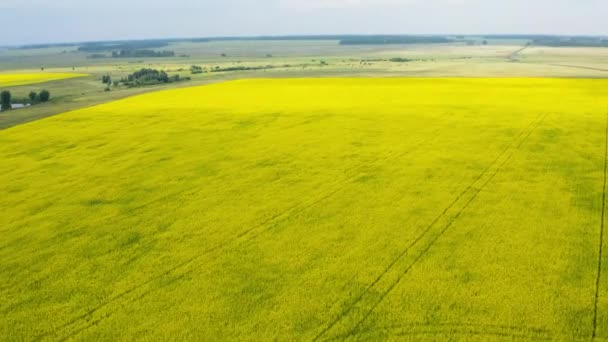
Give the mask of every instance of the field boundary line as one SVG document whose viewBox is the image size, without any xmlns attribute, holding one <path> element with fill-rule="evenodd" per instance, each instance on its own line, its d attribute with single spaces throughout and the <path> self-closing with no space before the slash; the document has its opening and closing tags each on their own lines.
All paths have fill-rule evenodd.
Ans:
<svg viewBox="0 0 608 342">
<path fill-rule="evenodd" d="M 372 288 L 376 286 L 382 279 L 387 274 L 394 268 L 405 255 L 429 234 L 440 220 L 447 215 L 450 210 L 472 189 L 476 190 L 474 194 L 448 222 L 440 232 L 429 243 L 397 279 L 381 296 L 379 301 L 372 306 L 368 313 L 364 315 L 363 319 L 359 320 L 350 332 L 354 332 L 370 315 L 384 298 L 400 281 L 409 271 L 426 253 L 443 234 L 450 228 L 453 223 L 484 188 L 496 175 L 515 153 L 514 150 L 501 164 L 499 160 L 515 147 L 519 148 L 543 121 L 547 115 L 539 115 L 533 122 L 523 129 L 517 137 L 509 143 L 505 149 L 474 179 L 472 183 L 463 190 L 421 233 L 416 239 L 412 242 L 400 253 L 393 260 L 383 272 L 371 283 L 333 320 L 313 338 L 313 342 L 319 340 L 328 332 L 332 329 L 354 309 L 356 305 L 364 299 L 365 295 L 371 293 Z M 499 164 L 497 170 L 491 175 L 489 179 L 478 188 L 474 188 L 475 184 L 481 180 L 498 162 Z"/>
<path fill-rule="evenodd" d="M 592 67 L 579 66 L 575 65 L 556 64 L 546 64 L 546 65 L 562 67 L 571 68 L 581 69 L 588 70 L 597 71 L 608 72 L 608 69 L 604 69 Z M 541 64 L 539 63 L 533 63 L 536 64 Z"/>
<path fill-rule="evenodd" d="M 351 334 L 356 332 L 364 322 L 368 319 L 371 314 L 393 289 L 400 283 L 403 278 L 426 254 L 445 233 L 477 197 L 495 177 L 510 160 L 514 156 L 514 152 L 508 156 L 500 166 L 487 180 L 482 186 L 477 189 L 474 194 L 457 213 L 455 216 L 450 219 L 448 223 L 438 235 L 434 237 L 428 245 L 412 263 L 405 270 L 398 278 L 396 282 L 391 285 L 386 292 L 384 292 L 363 318 L 355 326 L 352 330 Z"/>
<path fill-rule="evenodd" d="M 519 58 L 521 53 L 530 47 L 530 45 L 526 44 L 526 45 L 512 52 L 507 56 L 507 60 L 510 62 L 520 62 L 520 60 Z"/>
<path fill-rule="evenodd" d="M 55 328 L 53 332 L 40 334 L 35 340 L 40 340 L 54 335 L 58 335 L 57 330 L 68 329 L 84 319 L 88 322 L 87 326 L 67 335 L 66 339 L 73 337 L 111 315 L 107 314 L 96 320 L 87 319 L 109 305 L 124 298 L 148 285 L 173 273 L 178 272 L 178 278 L 183 278 L 205 264 L 191 265 L 196 261 L 216 251 L 224 249 L 233 244 L 238 247 L 256 238 L 292 216 L 303 212 L 326 200 L 344 189 L 351 181 L 364 174 L 364 168 L 370 164 L 366 164 L 351 169 L 352 174 L 333 184 L 334 189 L 321 195 L 308 202 L 303 201 L 269 218 L 247 230 L 238 233 L 192 257 L 133 287 L 118 294 L 101 304 Z M 380 158 L 375 159 L 374 163 L 400 158 L 415 152 L 429 142 L 440 136 L 436 133 L 442 129 L 433 129 L 421 139 L 414 141 L 406 151 L 393 151 Z M 143 295 L 137 296 L 134 300 L 140 299 L 155 290 L 143 291 Z M 189 266 L 191 266 L 179 273 L 178 270 Z M 251 233 L 265 227 L 266 228 L 256 233 Z"/>
<path fill-rule="evenodd" d="M 606 194 L 608 165 L 608 109 L 607 107 L 606 120 L 605 145 L 604 158 L 603 183 L 602 194 L 601 219 L 600 228 L 598 253 L 597 272 L 595 287 L 594 307 L 593 324 L 593 330 L 592 339 L 597 338 L 597 328 L 598 310 L 600 286 L 603 254 L 604 235 L 605 225 Z"/>
<path fill-rule="evenodd" d="M 483 324 L 450 322 L 442 323 L 421 323 L 399 324 L 378 327 L 373 330 L 359 332 L 358 336 L 365 336 L 380 331 L 392 333 L 397 336 L 407 335 L 416 336 L 414 335 L 447 334 L 478 335 L 495 335 L 508 337 L 523 338 L 533 340 L 552 340 L 558 336 L 567 336 L 560 332 L 540 328 L 524 326 L 513 326 L 493 324 Z M 352 335 L 343 335 L 333 337 L 330 341 L 346 339 Z"/>
<path fill-rule="evenodd" d="M 471 328 L 459 328 L 442 330 L 430 328 L 426 330 L 418 329 L 407 331 L 392 332 L 394 333 L 390 336 L 411 336 L 409 337 L 428 335 L 441 335 L 446 334 L 453 335 L 476 336 L 480 337 L 485 336 L 492 336 L 513 339 L 523 339 L 533 341 L 543 340 L 544 341 L 552 341 L 555 339 L 553 335 L 551 336 L 533 335 L 522 333 L 497 330 L 487 330 Z"/>
<path fill-rule="evenodd" d="M 486 336 L 490 336 L 506 338 L 513 340 L 514 339 L 523 339 L 533 341 L 543 340 L 546 341 L 551 341 L 554 339 L 550 337 L 533 336 L 522 334 L 499 332 L 498 331 L 494 332 L 489 331 L 477 330 L 460 331 L 456 330 L 447 330 L 443 331 L 439 330 L 425 330 L 427 331 L 418 330 L 420 331 L 400 332 L 393 335 L 403 337 L 407 336 L 411 337 L 420 336 L 437 335 L 448 334 L 453 335 L 476 336 L 481 337 Z"/>
</svg>

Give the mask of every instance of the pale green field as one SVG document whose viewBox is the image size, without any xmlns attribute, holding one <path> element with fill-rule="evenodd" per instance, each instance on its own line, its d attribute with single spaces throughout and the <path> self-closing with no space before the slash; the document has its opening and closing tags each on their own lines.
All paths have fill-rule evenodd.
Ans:
<svg viewBox="0 0 608 342">
<path fill-rule="evenodd" d="M 389 339 L 434 340 L 590 340 L 592 336 L 608 339 L 608 259 L 598 256 L 604 209 L 608 81 L 583 79 L 374 79 L 308 79 L 248 80 L 147 94 L 64 114 L 0 131 L 0 307 L 0 335 L 6 340 L 271 340 Z"/>
</svg>

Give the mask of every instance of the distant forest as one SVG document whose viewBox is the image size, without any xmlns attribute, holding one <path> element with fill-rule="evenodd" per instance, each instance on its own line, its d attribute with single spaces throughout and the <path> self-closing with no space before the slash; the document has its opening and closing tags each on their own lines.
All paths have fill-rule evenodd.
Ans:
<svg viewBox="0 0 608 342">
<path fill-rule="evenodd" d="M 165 47 L 169 45 L 169 41 L 165 40 L 145 40 L 143 41 L 136 41 L 114 42 L 99 42 L 85 43 L 78 48 L 78 51 L 85 52 L 99 52 L 117 50 L 124 50 L 147 49 L 158 48 Z"/>
<path fill-rule="evenodd" d="M 24 45 L 18 48 L 25 49 L 78 46 L 78 51 L 96 53 L 111 51 L 134 50 L 147 50 L 167 47 L 170 43 L 189 42 L 246 41 L 279 41 L 283 40 L 292 41 L 314 40 L 337 41 L 342 45 L 371 45 L 394 44 L 421 44 L 440 43 L 461 42 L 469 36 L 444 35 L 315 35 L 305 35 L 301 36 L 273 36 L 239 37 L 191 38 L 118 41 L 108 41 L 73 43 L 42 44 Z M 571 46 L 608 47 L 608 37 L 594 36 L 563 36 L 541 35 L 509 34 L 501 35 L 485 35 L 483 39 L 510 39 L 527 40 L 532 44 L 542 46 Z"/>
<path fill-rule="evenodd" d="M 454 42 L 456 41 L 442 36 L 386 36 L 380 35 L 378 36 L 355 36 L 344 38 L 340 40 L 340 45 L 373 45 L 396 44 L 424 44 L 447 43 Z"/>
<path fill-rule="evenodd" d="M 20 46 L 21 49 L 79 46 L 78 51 L 84 52 L 97 53 L 107 51 L 129 50 L 140 49 L 153 49 L 167 47 L 170 43 L 190 42 L 199 43 L 204 42 L 239 41 L 339 41 L 342 45 L 357 44 L 397 44 L 420 43 L 439 43 L 452 42 L 445 36 L 423 36 L 401 35 L 303 35 L 299 36 L 277 36 L 233 37 L 193 38 L 160 39 L 142 40 L 116 41 L 83 42 L 79 43 L 37 44 Z"/>
<path fill-rule="evenodd" d="M 532 45 L 540 46 L 559 47 L 608 47 L 608 37 L 590 36 L 563 36 L 541 35 L 490 35 L 483 37 L 487 39 L 520 39 L 529 40 Z"/>
<path fill-rule="evenodd" d="M 125 49 L 118 51 L 112 51 L 112 58 L 132 58 L 153 57 L 174 57 L 175 53 L 172 51 L 157 51 L 145 49 Z"/>
<path fill-rule="evenodd" d="M 533 42 L 534 45 L 542 46 L 559 47 L 608 47 L 608 39 L 593 38 L 587 37 L 578 37 L 558 38 L 553 37 L 549 38 L 535 39 Z"/>
</svg>

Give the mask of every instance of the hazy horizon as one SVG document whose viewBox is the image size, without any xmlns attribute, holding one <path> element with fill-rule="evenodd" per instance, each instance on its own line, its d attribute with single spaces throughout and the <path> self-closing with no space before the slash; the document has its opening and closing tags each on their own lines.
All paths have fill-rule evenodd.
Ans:
<svg viewBox="0 0 608 342">
<path fill-rule="evenodd" d="M 485 0 L 268 0 L 261 4 L 253 0 L 227 0 L 220 2 L 185 0 L 163 1 L 159 0 L 99 1 L 58 0 L 51 2 L 43 0 L 0 0 L 0 21 L 12 28 L 9 36 L 0 37 L 0 45 L 14 45 L 113 40 L 153 39 L 200 37 L 326 35 L 353 34 L 461 34 L 466 35 L 489 34 L 528 34 L 608 36 L 608 27 L 603 22 L 608 10 L 608 3 L 600 0 L 537 0 L 532 4 L 523 0 L 515 0 L 508 2 Z"/>
<path fill-rule="evenodd" d="M 36 42 L 12 44 L 0 44 L 0 47 L 13 47 L 26 46 L 49 45 L 74 44 L 104 42 L 119 42 L 157 40 L 172 40 L 209 39 L 214 40 L 243 38 L 243 40 L 254 38 L 284 38 L 302 37 L 345 36 L 343 37 L 352 36 L 454 36 L 477 37 L 508 36 L 508 35 L 519 36 L 545 36 L 568 37 L 608 37 L 607 35 L 597 34 L 580 34 L 558 33 L 538 33 L 534 32 L 528 33 L 485 33 L 463 34 L 456 32 L 451 33 L 395 33 L 375 33 L 367 34 L 349 33 L 299 34 L 291 34 L 241 35 L 211 36 L 170 36 L 160 37 L 162 36 L 153 37 L 139 38 L 135 37 L 127 38 L 79 40 L 52 41 L 44 42 Z"/>
</svg>

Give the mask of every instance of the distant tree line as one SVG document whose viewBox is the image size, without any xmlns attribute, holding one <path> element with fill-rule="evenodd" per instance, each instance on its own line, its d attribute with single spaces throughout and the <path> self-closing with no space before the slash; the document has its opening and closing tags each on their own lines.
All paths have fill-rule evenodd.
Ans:
<svg viewBox="0 0 608 342">
<path fill-rule="evenodd" d="M 33 104 L 40 102 L 48 102 L 50 99 L 51 93 L 47 90 L 42 90 L 38 93 L 34 92 L 36 91 L 31 91 L 29 94 L 30 103 Z"/>
<path fill-rule="evenodd" d="M 608 47 L 608 39 L 593 38 L 587 37 L 568 37 L 566 38 L 553 37 L 547 38 L 537 39 L 533 40 L 532 44 L 538 46 L 561 47 Z"/>
<path fill-rule="evenodd" d="M 144 49 L 140 50 L 127 50 L 113 51 L 111 55 L 112 56 L 101 53 L 90 54 L 87 58 L 92 59 L 115 58 L 138 58 L 149 57 L 153 58 L 174 57 L 176 52 L 172 51 L 157 51 L 151 50 Z M 179 57 L 185 57 L 183 55 Z"/>
<path fill-rule="evenodd" d="M 92 54 L 88 56 L 86 57 L 90 59 L 95 59 L 108 58 L 108 56 L 104 54 L 96 53 L 94 54 Z"/>
<path fill-rule="evenodd" d="M 384 62 L 405 63 L 409 62 L 426 61 L 434 61 L 434 59 L 415 59 L 400 57 L 393 57 L 395 58 L 385 59 L 378 58 L 376 59 L 363 59 L 359 61 L 359 64 L 370 65 L 371 65 L 371 62 Z"/>
<path fill-rule="evenodd" d="M 423 44 L 446 43 L 454 42 L 455 41 L 442 36 L 398 36 L 378 35 L 376 36 L 354 36 L 346 38 L 340 40 L 340 45 L 374 45 L 397 44 Z"/>
<path fill-rule="evenodd" d="M 140 70 L 133 73 L 122 79 L 119 82 L 129 87 L 134 87 L 151 85 L 177 82 L 190 80 L 190 77 L 180 77 L 180 75 L 175 75 L 169 76 L 165 71 L 147 68 L 144 68 Z"/>
<path fill-rule="evenodd" d="M 545 35 L 537 35 L 515 34 L 497 34 L 495 35 L 486 35 L 482 37 L 485 39 L 499 39 L 520 40 L 532 40 L 550 38 L 554 38 L 557 36 Z"/>
<path fill-rule="evenodd" d="M 204 72 L 204 71 L 203 67 L 196 65 L 192 65 L 190 69 L 192 74 L 199 74 Z"/>
<path fill-rule="evenodd" d="M 285 64 L 283 65 L 272 65 L 250 66 L 237 66 L 223 67 L 217 66 L 209 68 L 209 72 L 222 72 L 245 71 L 267 70 L 279 68 L 288 68 L 293 66 L 289 64 Z M 308 66 L 303 64 L 299 66 Z"/>
<path fill-rule="evenodd" d="M 597 36 L 588 36 L 580 35 L 576 36 L 558 35 L 536 34 L 497 34 L 495 35 L 486 35 L 482 38 L 487 39 L 517 39 L 532 40 L 555 39 L 568 39 L 599 40 L 604 39 L 607 37 Z"/>
<path fill-rule="evenodd" d="M 353 39 L 358 39 L 374 36 L 358 35 L 295 35 L 293 36 L 251 36 L 241 37 L 237 36 L 227 37 L 218 37 L 208 38 L 204 37 L 196 38 L 155 39 L 145 40 L 117 41 L 104 41 L 92 42 L 70 43 L 42 44 L 24 45 L 19 47 L 25 49 L 59 47 L 78 47 L 77 50 L 81 52 L 87 52 L 91 53 L 106 52 L 125 49 L 154 49 L 166 47 L 173 43 L 190 42 L 199 43 L 229 41 L 307 41 L 311 40 L 324 41 L 337 41 Z M 393 37 L 401 37 L 399 36 L 390 36 Z"/>
<path fill-rule="evenodd" d="M 447 36 L 424 36 L 390 35 L 379 36 L 369 35 L 302 35 L 298 36 L 265 36 L 198 38 L 161 39 L 126 41 L 103 41 L 97 42 L 46 44 L 24 45 L 18 48 L 25 49 L 56 47 L 67 47 L 78 46 L 78 51 L 94 53 L 98 52 L 134 49 L 155 49 L 165 47 L 173 43 L 188 42 L 200 42 L 198 43 L 225 41 L 293 41 L 309 40 L 328 41 L 339 41 L 342 45 L 365 44 L 401 44 L 424 43 L 445 43 L 454 41 Z M 570 40 L 570 46 L 604 46 L 600 41 L 605 41 L 607 37 L 591 36 L 562 36 L 540 35 L 509 34 L 501 35 L 486 35 L 483 39 L 514 39 L 544 42 L 548 39 L 555 45 L 555 38 Z M 577 43 L 581 39 L 586 40 L 590 39 L 596 41 L 593 45 Z M 451 36 L 455 39 L 465 39 L 465 36 Z"/>
<path fill-rule="evenodd" d="M 608 38 L 599 36 L 567 36 L 545 35 L 520 35 L 516 34 L 514 35 L 488 35 L 483 38 L 488 39 L 509 39 L 528 40 L 531 44 L 539 46 L 562 47 L 608 47 Z"/>
<path fill-rule="evenodd" d="M 392 58 L 388 60 L 391 62 L 402 63 L 414 61 L 412 59 L 397 57 L 396 58 Z"/>
<path fill-rule="evenodd" d="M 38 93 L 32 90 L 28 95 L 28 99 L 24 99 L 17 102 L 28 103 L 31 105 L 38 103 L 49 102 L 51 95 L 48 90 L 43 90 Z M 12 95 L 10 91 L 2 91 L 0 94 L 0 110 L 3 111 L 11 110 L 13 107 L 13 99 Z"/>
<path fill-rule="evenodd" d="M 286 68 L 298 67 L 305 68 L 311 66 L 326 66 L 330 64 L 324 60 L 319 61 L 313 60 L 316 64 L 307 63 L 299 64 L 291 65 L 293 64 L 271 65 L 272 64 L 264 65 L 246 66 L 240 65 L 223 67 L 217 66 L 204 67 L 193 65 L 190 69 L 191 73 L 195 74 L 200 73 L 213 73 L 224 72 L 247 71 L 269 70 L 273 69 Z"/>
<path fill-rule="evenodd" d="M 173 43 L 189 42 L 200 43 L 226 41 L 296 41 L 311 40 L 338 41 L 353 35 L 297 35 L 295 36 L 253 36 L 240 37 L 236 36 L 228 37 L 219 37 L 209 38 L 205 37 L 195 38 L 150 39 L 146 40 L 114 41 L 83 42 L 79 43 L 34 44 L 19 46 L 23 49 L 58 47 L 74 47 L 78 46 L 78 50 L 82 52 L 99 52 L 126 49 L 152 49 L 165 47 Z"/>
<path fill-rule="evenodd" d="M 68 43 L 51 43 L 49 44 L 35 44 L 25 45 L 19 46 L 19 49 L 41 49 L 55 47 L 71 47 L 75 45 L 76 44 Z"/>
<path fill-rule="evenodd" d="M 165 40 L 145 40 L 143 41 L 137 41 L 115 42 L 98 42 L 86 43 L 82 45 L 78 48 L 78 51 L 85 52 L 98 52 L 118 50 L 126 50 L 147 49 L 160 48 L 168 46 L 169 42 Z"/>
<path fill-rule="evenodd" d="M 155 58 L 170 57 L 174 57 L 176 52 L 167 50 L 165 51 L 157 51 L 145 49 L 138 49 L 134 50 L 128 49 L 124 49 L 119 51 L 112 51 L 112 58 L 132 58 L 151 57 Z"/>
</svg>

